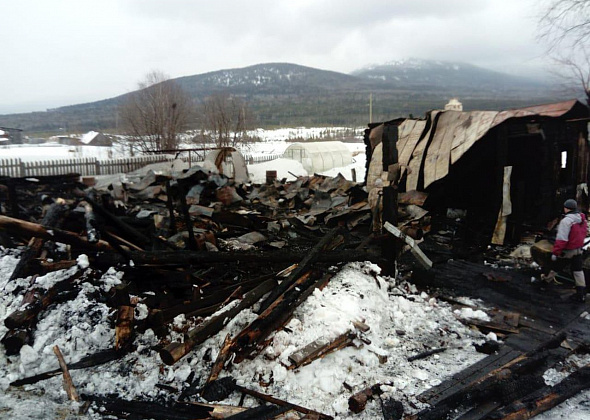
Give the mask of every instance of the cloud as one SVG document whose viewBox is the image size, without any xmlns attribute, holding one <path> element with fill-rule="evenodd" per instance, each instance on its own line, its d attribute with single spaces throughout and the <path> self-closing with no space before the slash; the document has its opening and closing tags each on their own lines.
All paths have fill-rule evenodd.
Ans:
<svg viewBox="0 0 590 420">
<path fill-rule="evenodd" d="M 253 0 L 249 1 L 229 0 L 208 1 L 190 0 L 30 0 L 4 3 L 2 15 L 13 17 L 3 21 L 4 38 L 0 40 L 4 58 L 0 88 L 5 99 L 0 110 L 18 104 L 47 102 L 53 106 L 68 105 L 59 98 L 80 98 L 75 102 L 86 102 L 114 96 L 133 90 L 147 72 L 156 69 L 176 77 L 267 62 L 290 62 L 334 71 L 349 72 L 368 64 L 413 57 L 466 62 L 499 70 L 515 71 L 534 63 L 538 68 L 541 48 L 535 41 L 535 20 L 531 13 L 536 3 L 531 0 L 447 0 L 443 1 L 331 0 Z"/>
</svg>

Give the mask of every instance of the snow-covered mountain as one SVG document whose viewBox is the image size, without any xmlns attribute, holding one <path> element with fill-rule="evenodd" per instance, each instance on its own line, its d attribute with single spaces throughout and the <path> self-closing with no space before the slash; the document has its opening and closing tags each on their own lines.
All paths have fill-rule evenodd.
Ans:
<svg viewBox="0 0 590 420">
<path fill-rule="evenodd" d="M 288 63 L 269 63 L 181 77 L 174 79 L 198 103 L 211 94 L 222 92 L 243 97 L 258 120 L 259 126 L 356 126 L 366 124 L 369 94 L 373 94 L 373 117 L 384 120 L 410 114 L 419 115 L 430 109 L 442 107 L 451 97 L 459 97 L 467 109 L 505 109 L 565 99 L 551 92 L 550 87 L 535 80 L 492 71 L 467 64 L 414 59 L 410 59 L 366 67 L 349 74 L 324 70 Z M 129 93 L 120 96 L 91 103 L 67 106 L 42 112 L 22 114 L 0 115 L 0 126 L 20 128 L 30 132 L 51 132 L 65 126 L 74 131 L 105 131 L 116 127 L 118 106 Z"/>
<path fill-rule="evenodd" d="M 548 85 L 533 78 L 519 77 L 478 67 L 467 63 L 429 60 L 412 58 L 408 59 L 367 66 L 353 72 L 352 74 L 361 78 L 382 81 L 385 85 L 408 88 L 455 89 L 463 91 L 505 91 L 509 94 L 514 89 L 521 91 L 531 90 L 535 91 Z"/>
</svg>

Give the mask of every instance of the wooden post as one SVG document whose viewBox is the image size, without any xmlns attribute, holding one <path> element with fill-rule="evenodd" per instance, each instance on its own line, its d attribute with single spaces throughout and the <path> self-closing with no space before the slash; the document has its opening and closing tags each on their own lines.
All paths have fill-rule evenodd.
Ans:
<svg viewBox="0 0 590 420">
<path fill-rule="evenodd" d="M 57 345 L 52 348 L 57 357 L 61 368 L 63 373 L 64 381 L 64 388 L 70 400 L 78 402 L 79 401 L 79 397 L 74 385 L 71 377 L 66 363 L 60 350 Z"/>
</svg>

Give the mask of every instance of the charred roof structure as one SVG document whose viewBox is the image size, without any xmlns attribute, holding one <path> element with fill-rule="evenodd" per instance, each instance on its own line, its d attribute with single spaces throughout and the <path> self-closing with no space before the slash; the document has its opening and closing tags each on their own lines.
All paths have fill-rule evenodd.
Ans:
<svg viewBox="0 0 590 420">
<path fill-rule="evenodd" d="M 435 110 L 428 113 L 424 119 L 398 119 L 382 123 L 370 124 L 365 133 L 365 143 L 367 147 L 367 169 L 366 180 L 368 189 L 393 186 L 400 192 L 419 192 L 427 194 L 422 206 L 428 211 L 444 213 L 449 209 L 461 209 L 466 212 L 465 224 L 478 240 L 501 244 L 505 241 L 517 242 L 525 229 L 542 227 L 559 213 L 561 205 L 566 198 L 576 198 L 587 210 L 588 204 L 588 167 L 590 150 L 588 146 L 588 108 L 576 99 L 562 102 L 504 111 L 473 111 Z"/>
</svg>

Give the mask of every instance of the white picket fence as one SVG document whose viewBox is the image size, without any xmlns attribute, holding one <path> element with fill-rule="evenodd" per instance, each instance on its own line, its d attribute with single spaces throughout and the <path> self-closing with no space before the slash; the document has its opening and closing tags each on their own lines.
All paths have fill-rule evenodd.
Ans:
<svg viewBox="0 0 590 420">
<path fill-rule="evenodd" d="M 79 158 L 61 159 L 27 162 L 23 162 L 20 158 L 0 159 L 0 176 L 17 177 L 44 176 L 72 174 L 78 174 L 82 176 L 105 175 L 131 172 L 149 164 L 170 161 L 173 157 L 166 155 L 153 155 L 147 156 L 113 159 L 106 160 L 94 158 Z"/>
</svg>

